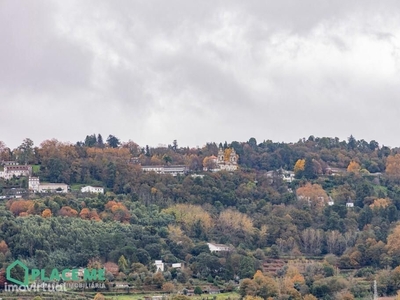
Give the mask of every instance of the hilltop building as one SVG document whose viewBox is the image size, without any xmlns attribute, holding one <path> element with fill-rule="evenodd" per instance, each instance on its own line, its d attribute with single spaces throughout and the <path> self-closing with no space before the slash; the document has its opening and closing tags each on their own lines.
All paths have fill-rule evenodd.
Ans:
<svg viewBox="0 0 400 300">
<path fill-rule="evenodd" d="M 218 155 L 217 157 L 213 155 L 209 157 L 206 158 L 207 160 L 212 162 L 213 167 L 211 167 L 207 165 L 203 162 L 204 166 L 203 170 L 205 171 L 209 171 L 216 172 L 224 170 L 229 172 L 236 171 L 238 168 L 238 160 L 239 156 L 238 156 L 233 148 L 230 151 L 228 158 L 226 159 L 224 151 L 222 148 L 219 148 Z"/>
</svg>

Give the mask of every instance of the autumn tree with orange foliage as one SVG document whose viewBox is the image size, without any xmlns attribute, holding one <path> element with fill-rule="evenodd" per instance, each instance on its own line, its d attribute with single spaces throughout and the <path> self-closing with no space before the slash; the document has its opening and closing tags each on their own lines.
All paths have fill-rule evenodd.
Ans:
<svg viewBox="0 0 400 300">
<path fill-rule="evenodd" d="M 320 184 L 315 184 L 307 183 L 307 184 L 297 189 L 296 194 L 298 199 L 301 200 L 307 201 L 311 206 L 312 207 L 318 209 L 322 209 L 325 205 L 328 202 L 329 198 L 327 194 Z"/>
<path fill-rule="evenodd" d="M 397 225 L 393 230 L 393 232 L 388 236 L 387 241 L 387 249 L 388 253 L 392 258 L 394 262 L 398 265 L 400 264 L 400 246 L 399 248 L 400 242 L 400 225 Z"/>
<path fill-rule="evenodd" d="M 91 210 L 87 208 L 83 208 L 79 214 L 80 218 L 87 220 L 92 220 L 99 221 L 101 220 L 96 210 L 95 209 Z"/>
<path fill-rule="evenodd" d="M 255 292 L 254 296 L 258 296 L 264 299 L 266 299 L 269 297 L 273 297 L 277 295 L 278 293 L 278 286 L 274 279 L 268 276 L 266 276 L 259 270 L 257 270 L 253 277 L 253 283 L 255 287 Z"/>
<path fill-rule="evenodd" d="M 400 178 L 400 154 L 395 154 L 397 155 L 391 155 L 387 157 L 386 166 L 386 174 L 393 179 L 399 180 Z"/>
<path fill-rule="evenodd" d="M 4 254 L 5 255 L 9 250 L 7 243 L 3 240 L 0 243 L 0 252 Z"/>
<path fill-rule="evenodd" d="M 295 286 L 305 285 L 305 280 L 303 276 L 299 271 L 298 268 L 292 265 L 289 265 L 286 271 L 286 273 L 284 277 L 280 279 L 280 283 L 279 286 L 280 290 L 280 294 L 289 296 L 292 299 L 301 299 L 301 294 L 296 290 Z"/>
<path fill-rule="evenodd" d="M 52 213 L 50 209 L 45 209 L 42 213 L 42 217 L 45 218 L 51 217 L 52 215 Z"/>
<path fill-rule="evenodd" d="M 12 213 L 16 216 L 22 215 L 20 214 L 22 213 L 26 213 L 28 216 L 28 212 L 33 209 L 34 203 L 32 200 L 18 200 L 12 202 L 9 208 Z"/>
<path fill-rule="evenodd" d="M 68 206 L 65 206 L 61 208 L 58 213 L 61 216 L 72 217 L 76 217 L 78 214 L 78 212 L 74 209 Z"/>
<path fill-rule="evenodd" d="M 105 300 L 106 299 L 104 295 L 100 293 L 97 293 L 94 298 L 94 300 Z"/>
<path fill-rule="evenodd" d="M 105 208 L 113 214 L 113 219 L 117 221 L 124 222 L 129 222 L 131 217 L 131 216 L 128 210 L 124 204 L 119 202 L 113 201 L 113 200 L 106 203 Z"/>
<path fill-rule="evenodd" d="M 305 159 L 298 159 L 295 164 L 294 167 L 294 171 L 296 174 L 300 172 L 300 171 L 304 171 L 305 165 Z"/>
<path fill-rule="evenodd" d="M 374 201 L 370 206 L 371 209 L 376 208 L 385 208 L 389 206 L 392 202 L 390 199 L 386 198 L 378 198 L 380 199 L 375 199 Z"/>
<path fill-rule="evenodd" d="M 361 168 L 360 164 L 355 161 L 351 161 L 348 166 L 347 168 L 347 172 L 356 174 L 360 174 L 359 173 L 361 169 Z"/>
</svg>

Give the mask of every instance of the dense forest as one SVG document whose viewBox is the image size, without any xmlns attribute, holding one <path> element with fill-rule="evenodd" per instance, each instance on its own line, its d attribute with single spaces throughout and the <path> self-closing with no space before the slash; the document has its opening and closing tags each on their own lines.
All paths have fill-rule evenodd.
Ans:
<svg viewBox="0 0 400 300">
<path fill-rule="evenodd" d="M 31 139 L 25 139 L 17 149 L 10 149 L 0 141 L 0 160 L 32 165 L 34 174 L 45 182 L 67 183 L 72 188 L 68 194 L 44 194 L 22 193 L 24 197 L 2 200 L 0 212 L 0 261 L 4 268 L 17 258 L 31 268 L 62 269 L 97 264 L 106 267 L 108 283 L 123 281 L 136 286 L 154 285 L 167 292 L 190 288 L 201 282 L 213 284 L 227 291 L 237 289 L 241 296 L 280 299 L 362 299 L 371 296 L 374 279 L 380 295 L 394 295 L 400 288 L 400 192 L 400 152 L 398 148 L 390 148 L 373 141 L 358 140 L 351 136 L 345 141 L 333 138 L 311 136 L 294 143 L 278 143 L 268 140 L 259 143 L 252 137 L 246 142 L 207 143 L 203 148 L 179 147 L 177 140 L 164 147 L 141 147 L 132 141 L 122 142 L 111 134 L 104 142 L 101 135 L 93 134 L 74 144 L 49 139 L 36 147 Z M 203 170 L 220 148 L 226 151 L 234 149 L 238 155 L 239 170 L 232 172 L 209 172 Z M 185 165 L 189 173 L 179 176 L 142 172 L 142 165 Z M 14 189 L 27 189 L 27 177 L 0 180 L 0 193 L 8 196 Z M 107 193 L 95 195 L 79 192 L 82 185 L 104 186 Z M 211 254 L 207 243 L 229 244 L 231 251 Z M 167 265 L 163 273 L 155 272 L 154 260 L 161 260 Z M 282 174 L 287 171 L 294 171 L 295 180 L 284 180 Z M 173 263 L 181 263 L 186 267 L 178 269 L 169 266 Z"/>
</svg>

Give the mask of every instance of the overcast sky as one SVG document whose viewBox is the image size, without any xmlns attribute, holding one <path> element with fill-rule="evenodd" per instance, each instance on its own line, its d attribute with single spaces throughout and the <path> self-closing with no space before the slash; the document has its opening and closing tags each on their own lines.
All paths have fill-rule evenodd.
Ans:
<svg viewBox="0 0 400 300">
<path fill-rule="evenodd" d="M 38 145 L 44 140 L 52 138 L 74 143 L 89 134 L 101 133 L 105 139 L 110 133 L 125 141 L 132 140 L 141 145 L 171 144 L 177 138 L 179 146 L 203 146 L 206 142 L 245 141 L 254 136 L 259 142 L 268 139 L 288 142 L 312 135 L 346 138 L 352 134 L 358 139 L 373 140 L 392 147 L 400 146 L 400 135 L 397 131 L 400 123 L 400 1 L 345 0 L 213 1 L 164 0 L 110 1 L 32 1 L 0 0 L 0 137 L 11 149 L 19 145 L 28 136 Z"/>
</svg>

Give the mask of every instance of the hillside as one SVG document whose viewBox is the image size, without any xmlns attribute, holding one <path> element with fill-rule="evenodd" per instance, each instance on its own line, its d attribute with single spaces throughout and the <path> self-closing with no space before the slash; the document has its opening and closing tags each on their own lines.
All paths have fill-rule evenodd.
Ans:
<svg viewBox="0 0 400 300">
<path fill-rule="evenodd" d="M 33 167 L 31 176 L 39 177 L 41 182 L 62 183 L 71 186 L 68 193 L 35 193 L 28 190 L 28 176 L 18 176 L 0 180 L 0 192 L 5 198 L 0 205 L 0 261 L 4 269 L 18 258 L 30 268 L 51 269 L 80 268 L 96 265 L 106 268 L 108 288 L 119 282 L 141 288 L 148 286 L 168 292 L 194 288 L 198 285 L 216 285 L 221 290 L 232 291 L 239 285 L 240 295 L 281 298 L 306 299 L 335 297 L 339 299 L 362 298 L 371 295 L 374 279 L 380 295 L 394 295 L 400 288 L 400 228 L 398 224 L 400 205 L 400 155 L 397 148 L 392 149 L 372 141 L 357 140 L 351 136 L 346 142 L 335 138 L 316 138 L 312 136 L 294 143 L 257 142 L 253 137 L 248 142 L 210 143 L 201 148 L 180 148 L 176 141 L 166 147 L 142 147 L 131 141 L 124 143 L 114 136 L 109 136 L 106 143 L 99 135 L 90 135 L 82 142 L 70 144 L 54 140 L 43 141 L 37 148 L 29 138 L 13 151 L 0 142 L 0 159 L 6 167 L 9 161 Z M 143 166 L 183 166 L 185 171 L 177 176 L 142 170 Z M 105 188 L 105 194 L 81 193 L 80 188 L 88 184 Z M 211 252 L 207 243 L 227 245 L 229 251 Z M 231 165 L 232 157 L 237 158 L 237 169 L 220 168 L 221 163 Z M 163 272 L 157 274 L 154 263 L 162 259 Z"/>
</svg>

